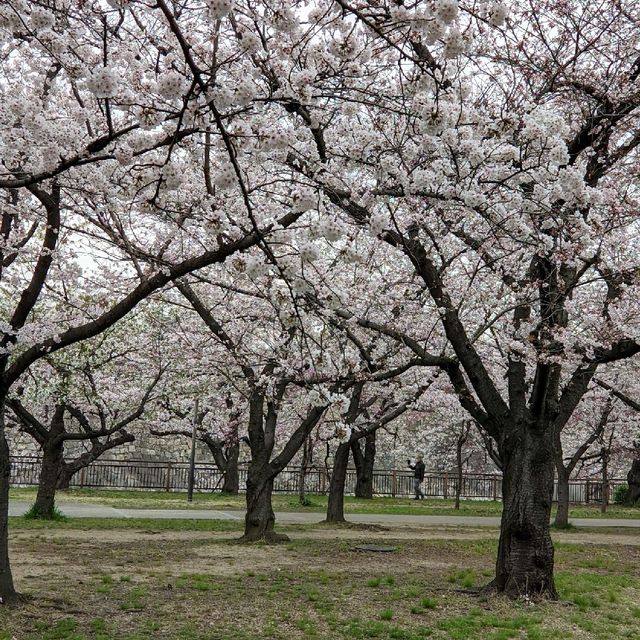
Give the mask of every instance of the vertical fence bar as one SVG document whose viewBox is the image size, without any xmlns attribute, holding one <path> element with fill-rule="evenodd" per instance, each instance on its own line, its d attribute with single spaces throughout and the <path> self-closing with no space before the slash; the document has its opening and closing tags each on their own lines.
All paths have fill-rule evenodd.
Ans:
<svg viewBox="0 0 640 640">
<path fill-rule="evenodd" d="M 171 491 L 172 471 L 173 464 L 172 462 L 168 462 L 167 464 L 165 480 L 165 489 L 166 493 Z"/>
</svg>

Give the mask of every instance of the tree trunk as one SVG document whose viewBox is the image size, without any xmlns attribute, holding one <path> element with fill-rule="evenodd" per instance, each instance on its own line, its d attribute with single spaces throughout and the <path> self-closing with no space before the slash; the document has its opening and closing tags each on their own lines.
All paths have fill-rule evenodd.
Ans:
<svg viewBox="0 0 640 640">
<path fill-rule="evenodd" d="M 309 437 L 304 442 L 302 455 L 301 466 L 298 481 L 298 498 L 301 506 L 308 506 L 308 502 L 306 498 L 306 478 L 311 455 L 312 444 Z"/>
<path fill-rule="evenodd" d="M 14 588 L 8 549 L 8 518 L 10 471 L 10 454 L 4 431 L 4 406 L 0 404 L 0 604 L 9 604 L 17 601 L 19 597 Z"/>
<path fill-rule="evenodd" d="M 461 463 L 457 468 L 457 476 L 455 490 L 454 509 L 459 511 L 460 507 L 460 500 L 462 488 L 463 476 Z"/>
<path fill-rule="evenodd" d="M 376 433 L 375 431 L 365 436 L 364 455 L 357 456 L 356 448 L 361 452 L 359 441 L 355 441 L 352 446 L 354 450 L 354 461 L 356 468 L 356 477 L 355 496 L 359 498 L 368 499 L 373 499 L 373 471 L 375 462 L 376 446 Z"/>
<path fill-rule="evenodd" d="M 239 452 L 240 448 L 238 443 L 227 447 L 226 456 L 226 465 L 223 474 L 223 482 L 221 490 L 223 494 L 236 495 L 239 493 L 239 475 L 238 464 Z"/>
<path fill-rule="evenodd" d="M 609 486 L 609 476 L 608 472 L 609 456 L 608 452 L 603 449 L 602 452 L 602 497 L 600 509 L 600 512 L 604 514 L 607 510 L 609 502 L 609 495 L 610 491 Z"/>
<path fill-rule="evenodd" d="M 61 465 L 57 480 L 56 487 L 59 490 L 69 490 L 70 486 L 70 482 L 76 471 L 69 468 L 65 465 L 63 460 Z"/>
<path fill-rule="evenodd" d="M 486 587 L 514 598 L 524 596 L 557 598 L 553 575 L 554 553 L 549 524 L 554 484 L 554 466 L 553 441 L 548 428 L 544 431 L 525 425 L 514 425 L 505 437 L 500 452 L 503 463 L 503 509 L 495 579 Z"/>
<path fill-rule="evenodd" d="M 241 542 L 252 542 L 262 540 L 269 542 L 281 542 L 290 539 L 285 535 L 274 532 L 275 516 L 272 506 L 272 495 L 274 478 L 270 471 L 262 467 L 256 468 L 251 464 L 248 471 L 246 494 L 247 512 L 245 518 L 245 530 Z"/>
<path fill-rule="evenodd" d="M 628 493 L 627 502 L 627 506 L 633 506 L 640 503 L 640 458 L 635 458 L 632 463 L 632 465 L 627 475 L 627 481 L 629 489 Z"/>
<path fill-rule="evenodd" d="M 554 522 L 554 526 L 561 528 L 566 528 L 569 523 L 569 473 L 563 468 L 557 468 L 557 509 Z"/>
<path fill-rule="evenodd" d="M 45 443 L 36 500 L 33 509 L 38 518 L 49 519 L 53 518 L 55 507 L 55 495 L 58 482 L 58 478 L 63 461 L 63 441 L 56 438 L 51 441 Z"/>
<path fill-rule="evenodd" d="M 349 458 L 350 444 L 348 442 L 339 444 L 334 456 L 333 467 L 329 489 L 328 504 L 327 508 L 326 521 L 336 523 L 345 522 L 344 511 L 344 493 L 348 462 Z"/>
</svg>

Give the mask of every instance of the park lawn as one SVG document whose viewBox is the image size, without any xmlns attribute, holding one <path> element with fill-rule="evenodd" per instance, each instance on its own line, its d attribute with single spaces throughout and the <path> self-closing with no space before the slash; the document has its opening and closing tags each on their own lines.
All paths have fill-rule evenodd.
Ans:
<svg viewBox="0 0 640 640">
<path fill-rule="evenodd" d="M 95 489 L 73 489 L 58 493 L 58 504 L 63 512 L 65 503 L 81 503 L 107 505 L 116 508 L 158 509 L 204 509 L 245 510 L 245 495 L 231 496 L 215 493 L 195 493 L 193 503 L 187 503 L 186 493 L 178 492 Z M 378 497 L 368 500 L 345 496 L 345 513 L 375 514 L 422 515 L 500 516 L 502 505 L 500 501 L 462 500 L 459 510 L 455 510 L 453 500 L 429 499 L 418 501 L 407 498 Z M 309 506 L 301 506 L 296 495 L 275 493 L 273 497 L 274 510 L 284 512 L 289 511 L 322 513 L 326 511 L 327 497 L 320 495 L 308 496 Z M 573 505 L 570 511 L 570 518 L 640 518 L 640 508 L 629 508 L 611 504 L 605 514 L 600 513 L 599 505 Z M 35 488 L 18 489 L 11 489 L 11 499 L 33 501 L 35 497 Z"/>
<path fill-rule="evenodd" d="M 290 532 L 291 542 L 280 545 L 239 545 L 224 532 L 151 529 L 87 529 L 85 521 L 75 529 L 57 524 L 50 530 L 20 530 L 12 526 L 11 547 L 17 584 L 31 599 L 17 608 L 0 608 L 0 640 L 277 640 L 377 638 L 381 640 L 418 640 L 424 638 L 460 640 L 552 639 L 640 638 L 640 545 L 623 543 L 618 536 L 601 534 L 584 544 L 575 533 L 555 533 L 557 575 L 560 603 L 513 602 L 497 597 L 485 597 L 474 590 L 491 578 L 497 541 L 484 531 L 475 531 L 472 538 L 461 539 L 449 530 L 426 540 L 433 530 L 371 532 L 327 528 Z M 354 549 L 359 542 L 381 542 L 397 547 L 394 553 L 362 553 Z"/>
</svg>

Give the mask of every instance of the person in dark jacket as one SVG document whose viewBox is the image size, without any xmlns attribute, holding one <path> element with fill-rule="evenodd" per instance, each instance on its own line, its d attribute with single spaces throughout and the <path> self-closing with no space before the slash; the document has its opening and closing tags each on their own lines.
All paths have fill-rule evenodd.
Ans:
<svg viewBox="0 0 640 640">
<path fill-rule="evenodd" d="M 425 471 L 425 465 L 423 461 L 423 457 L 420 453 L 416 457 L 416 462 L 414 466 L 409 459 L 407 461 L 408 465 L 414 472 L 414 482 L 415 500 L 424 499 L 424 495 L 421 488 L 421 484 L 424 479 Z"/>
</svg>

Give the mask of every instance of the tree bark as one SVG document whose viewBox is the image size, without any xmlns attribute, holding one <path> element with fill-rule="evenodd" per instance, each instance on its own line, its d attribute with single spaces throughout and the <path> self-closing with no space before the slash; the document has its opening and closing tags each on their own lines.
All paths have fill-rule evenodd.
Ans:
<svg viewBox="0 0 640 640">
<path fill-rule="evenodd" d="M 240 447 L 238 443 L 227 447 L 225 467 L 223 473 L 223 482 L 221 490 L 223 494 L 236 495 L 239 493 L 239 474 L 238 463 Z"/>
<path fill-rule="evenodd" d="M 627 506 L 633 506 L 640 503 L 640 458 L 635 458 L 632 463 L 632 465 L 627 475 L 627 481 L 629 489 L 628 493 L 627 502 Z"/>
<path fill-rule="evenodd" d="M 308 506 L 308 502 L 306 498 L 306 479 L 312 451 L 312 444 L 309 438 L 304 441 L 300 472 L 298 480 L 298 498 L 301 506 Z"/>
<path fill-rule="evenodd" d="M 514 598 L 525 596 L 558 599 L 553 577 L 554 551 L 550 535 L 549 521 L 553 494 L 554 472 L 553 440 L 549 433 L 550 428 L 542 430 L 530 425 L 515 425 L 505 436 L 500 448 L 500 453 L 503 464 L 503 509 L 495 579 L 486 587 Z"/>
<path fill-rule="evenodd" d="M 336 523 L 345 522 L 344 509 L 344 493 L 348 462 L 349 458 L 350 444 L 346 442 L 340 444 L 337 449 L 334 456 L 333 467 L 329 488 L 328 503 L 326 517 L 326 521 Z"/>
<path fill-rule="evenodd" d="M 274 477 L 271 472 L 263 467 L 256 468 L 257 465 L 251 464 L 248 471 L 246 493 L 247 512 L 245 518 L 245 527 L 244 534 L 240 540 L 244 542 L 251 542 L 263 540 L 269 542 L 279 542 L 289 540 L 288 536 L 274 532 L 275 516 L 272 506 L 272 496 Z"/>
<path fill-rule="evenodd" d="M 56 487 L 59 490 L 63 490 L 65 491 L 70 489 L 70 482 L 72 478 L 75 474 L 77 470 L 72 470 L 67 467 L 63 462 L 61 465 L 57 480 Z"/>
<path fill-rule="evenodd" d="M 462 444 L 461 444 L 459 439 L 457 443 L 456 452 L 456 460 L 457 478 L 455 490 L 455 494 L 454 509 L 459 511 L 460 507 L 460 499 L 462 490 L 463 476 Z"/>
<path fill-rule="evenodd" d="M 240 447 L 239 443 L 232 444 L 225 447 L 223 441 L 214 438 L 205 433 L 199 437 L 208 447 L 214 459 L 216 465 L 222 474 L 222 484 L 221 491 L 223 494 L 236 495 L 239 493 L 239 476 L 238 463 Z"/>
<path fill-rule="evenodd" d="M 629 492 L 627 495 L 626 505 L 631 507 L 639 503 L 640 503 L 640 458 L 635 458 L 631 464 L 631 468 L 627 474 L 627 483 L 629 486 Z"/>
<path fill-rule="evenodd" d="M 8 547 L 8 517 L 10 470 L 10 454 L 4 431 L 4 403 L 0 405 L 0 604 L 12 604 L 20 599 L 15 590 L 11 571 Z"/>
<path fill-rule="evenodd" d="M 602 497 L 600 509 L 601 513 L 606 513 L 609 503 L 610 493 L 608 468 L 609 464 L 609 451 L 604 447 L 601 451 L 602 467 Z"/>
<path fill-rule="evenodd" d="M 557 473 L 557 509 L 554 522 L 554 526 L 561 528 L 567 527 L 569 523 L 569 473 L 561 466 L 556 465 Z"/>
<path fill-rule="evenodd" d="M 376 432 L 374 431 L 366 435 L 364 442 L 364 456 L 360 447 L 360 442 L 356 441 L 352 443 L 352 448 L 356 472 L 356 477 L 355 496 L 364 499 L 373 499 L 373 471 L 375 462 L 376 446 Z"/>
<path fill-rule="evenodd" d="M 39 518 L 48 519 L 53 518 L 55 507 L 55 496 L 58 483 L 58 479 L 63 462 L 63 440 L 54 438 L 47 442 L 43 448 L 43 456 L 36 500 L 34 506 L 34 511 Z"/>
</svg>

